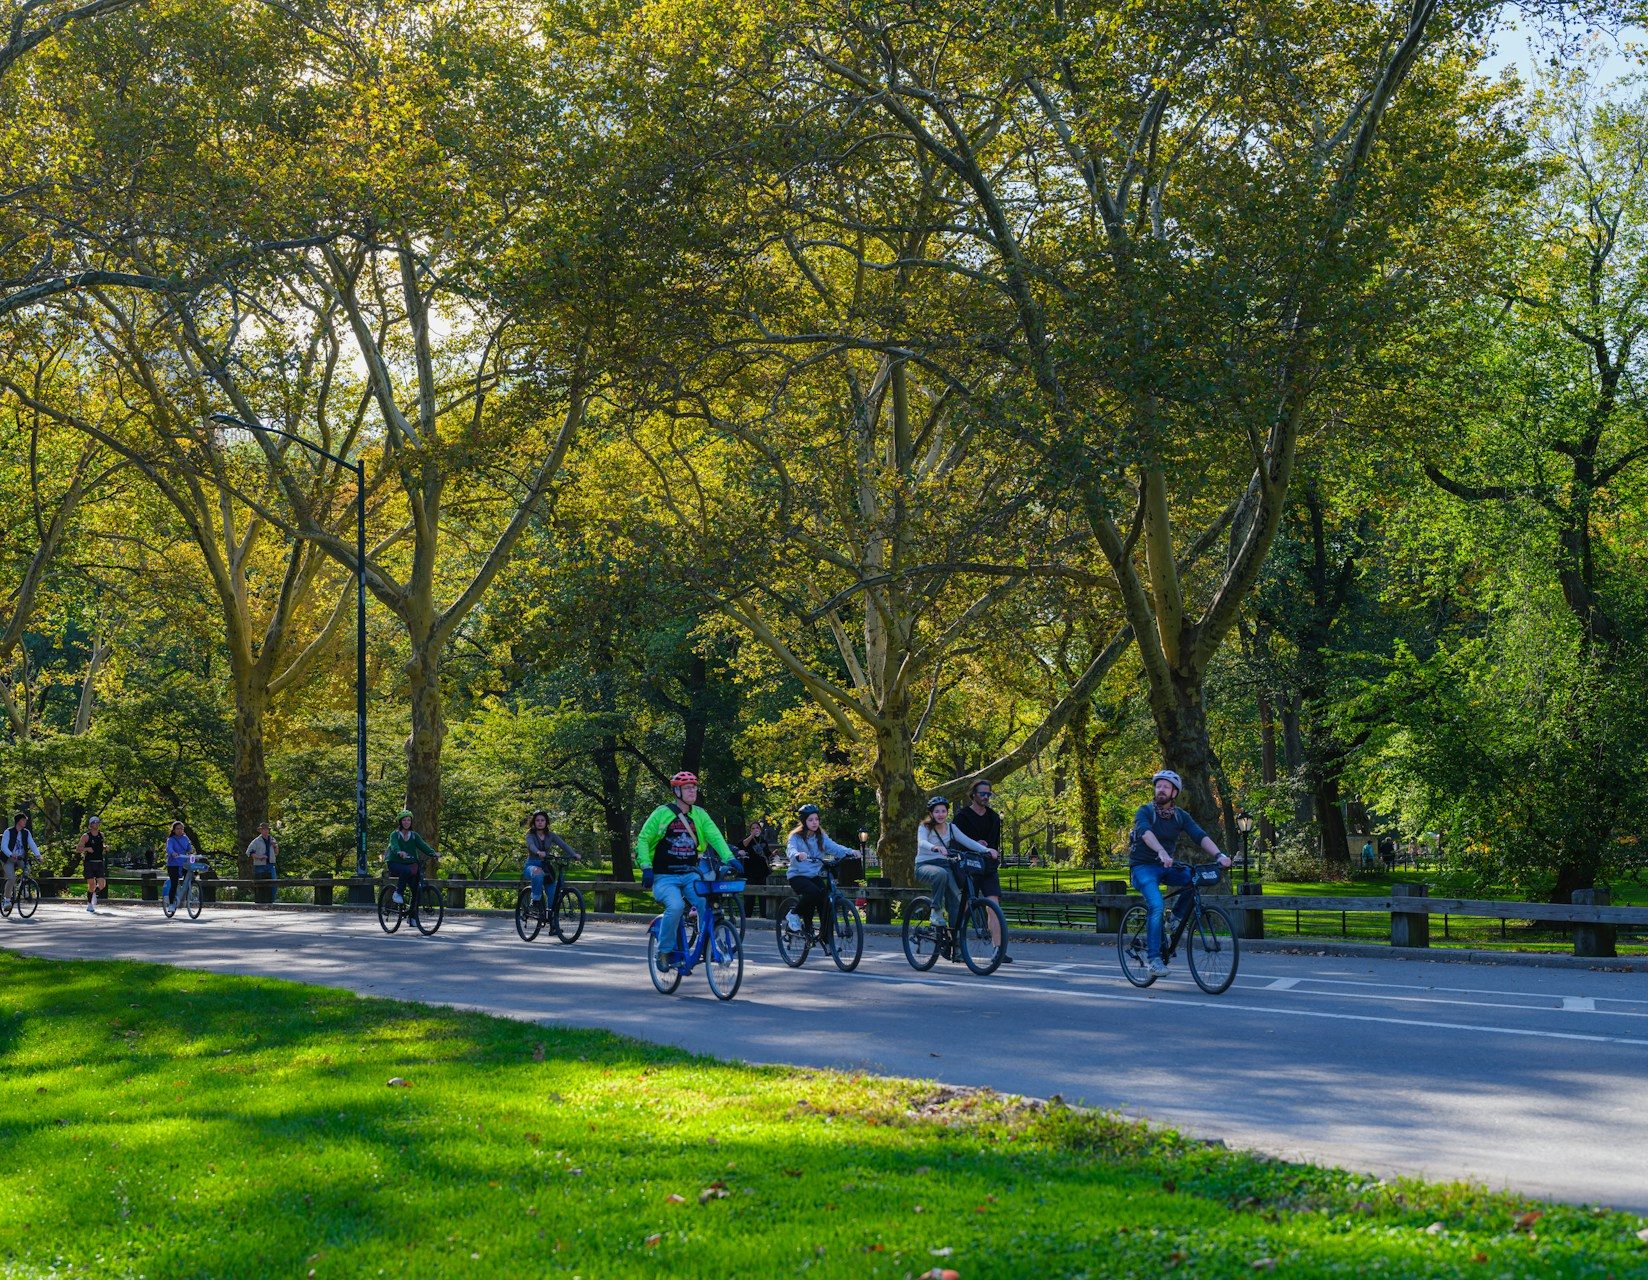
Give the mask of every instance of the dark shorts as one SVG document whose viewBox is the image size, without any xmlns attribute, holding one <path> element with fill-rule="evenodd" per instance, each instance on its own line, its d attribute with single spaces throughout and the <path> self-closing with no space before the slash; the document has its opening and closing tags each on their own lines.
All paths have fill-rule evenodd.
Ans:
<svg viewBox="0 0 1648 1280">
<path fill-rule="evenodd" d="M 84 862 L 84 878 L 88 879 L 99 878 L 106 878 L 106 860 L 87 858 Z"/>
<path fill-rule="evenodd" d="M 972 877 L 974 894 L 983 897 L 999 897 L 1002 892 L 999 873 L 999 864 L 987 860 L 986 869 Z"/>
</svg>

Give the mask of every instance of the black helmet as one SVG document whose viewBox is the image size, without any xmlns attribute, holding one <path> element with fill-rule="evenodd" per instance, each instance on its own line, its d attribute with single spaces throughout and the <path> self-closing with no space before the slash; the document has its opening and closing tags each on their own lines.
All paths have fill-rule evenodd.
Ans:
<svg viewBox="0 0 1648 1280">
<path fill-rule="evenodd" d="M 948 807 L 950 802 L 947 797 L 941 796 L 935 796 L 928 799 L 925 807 L 930 814 L 936 807 L 943 806 Z"/>
<path fill-rule="evenodd" d="M 816 804 L 808 803 L 801 806 L 798 811 L 798 818 L 803 820 L 810 816 L 821 815 L 821 810 Z"/>
</svg>

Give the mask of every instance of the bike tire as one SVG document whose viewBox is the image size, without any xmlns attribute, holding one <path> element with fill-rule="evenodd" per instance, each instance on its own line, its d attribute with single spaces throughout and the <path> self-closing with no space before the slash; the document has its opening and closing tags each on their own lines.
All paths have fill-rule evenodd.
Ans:
<svg viewBox="0 0 1648 1280">
<path fill-rule="evenodd" d="M 970 904 L 962 927 L 958 932 L 958 944 L 962 959 L 970 971 L 979 976 L 989 976 L 999 968 L 1007 946 L 1007 929 L 1004 917 L 998 905 L 986 899 L 974 899 Z M 996 923 L 998 942 L 992 944 L 990 930 L 991 919 Z"/>
<path fill-rule="evenodd" d="M 577 941 L 585 928 L 586 914 L 584 897 L 580 889 L 564 885 L 556 895 L 551 920 L 551 926 L 555 936 L 560 943 L 569 945 Z"/>
<path fill-rule="evenodd" d="M 721 1001 L 730 1001 L 736 994 L 741 984 L 744 968 L 744 958 L 741 938 L 732 921 L 717 914 L 714 918 L 705 965 L 707 979 L 713 994 Z"/>
<path fill-rule="evenodd" d="M 792 913 L 799 914 L 799 899 L 792 896 L 781 901 L 775 923 L 775 936 L 780 957 L 786 965 L 792 968 L 799 968 L 804 964 L 812 945 L 812 940 L 807 934 L 804 927 L 798 932 L 789 928 L 785 922 L 788 915 Z"/>
<path fill-rule="evenodd" d="M 937 930 L 931 919 L 931 898 L 917 897 L 909 902 L 905 908 L 902 934 L 904 954 L 912 968 L 924 972 L 933 968 L 939 956 L 939 940 Z"/>
<path fill-rule="evenodd" d="M 719 909 L 729 917 L 736 915 L 736 926 L 740 943 L 745 939 L 747 927 L 747 915 L 744 902 L 743 895 L 732 895 L 722 900 L 727 904 Z"/>
<path fill-rule="evenodd" d="M 394 934 L 400 927 L 405 915 L 404 904 L 396 904 L 393 899 L 394 888 L 386 884 L 380 890 L 377 902 L 378 919 L 380 926 L 386 934 Z"/>
<path fill-rule="evenodd" d="M 184 900 L 184 907 L 190 919 L 198 920 L 201 914 L 203 905 L 203 894 L 198 880 L 193 880 L 190 884 Z"/>
<path fill-rule="evenodd" d="M 854 903 L 843 895 L 837 894 L 832 899 L 835 935 L 830 953 L 838 969 L 845 973 L 854 971 L 862 959 L 864 936 L 862 919 Z"/>
<path fill-rule="evenodd" d="M 171 886 L 169 882 L 162 886 L 160 900 L 164 916 L 168 919 L 174 918 L 179 905 L 177 897 L 168 892 Z"/>
<path fill-rule="evenodd" d="M 529 943 L 535 940 L 544 925 L 539 912 L 533 908 L 530 887 L 522 887 L 519 891 L 514 916 L 516 930 L 522 940 Z"/>
<path fill-rule="evenodd" d="M 1118 934 L 1117 944 L 1119 961 L 1124 977 L 1133 985 L 1140 988 L 1150 987 L 1158 976 L 1150 972 L 1148 948 L 1148 909 L 1143 905 L 1134 905 L 1124 914 Z"/>
<path fill-rule="evenodd" d="M 41 895 L 38 883 L 31 878 L 25 876 L 18 885 L 17 897 L 14 904 L 20 918 L 27 919 L 33 916 L 39 904 Z"/>
<path fill-rule="evenodd" d="M 415 926 L 423 936 L 432 936 L 438 931 L 444 918 L 444 895 L 438 887 L 425 883 L 420 883 L 417 893 L 417 910 L 413 917 Z"/>
<path fill-rule="evenodd" d="M 1198 986 L 1208 995 L 1219 995 L 1226 991 L 1234 981 L 1239 963 L 1239 943 L 1229 916 L 1222 908 L 1203 905 L 1186 933 L 1185 944 L 1191 974 Z"/>
<path fill-rule="evenodd" d="M 649 975 L 656 990 L 663 995 L 673 994 L 681 983 L 681 972 L 679 968 L 673 968 L 667 972 L 661 971 L 658 964 L 659 954 L 659 920 L 655 918 L 648 930 L 647 961 Z"/>
</svg>

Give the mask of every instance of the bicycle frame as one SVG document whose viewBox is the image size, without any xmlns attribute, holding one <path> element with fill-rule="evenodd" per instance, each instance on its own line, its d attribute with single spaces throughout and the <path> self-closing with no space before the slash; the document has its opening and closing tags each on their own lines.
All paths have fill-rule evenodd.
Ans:
<svg viewBox="0 0 1648 1280">
<path fill-rule="evenodd" d="M 745 889 L 745 881 L 718 881 L 707 864 L 701 862 L 697 871 L 700 877 L 696 888 L 705 905 L 696 938 L 689 949 L 685 937 L 687 917 L 683 912 L 673 949 L 681 958 L 674 967 L 685 977 L 690 975 L 698 965 L 708 959 L 722 959 L 712 951 L 715 925 L 726 918 L 718 899 L 742 894 Z M 736 889 L 710 887 L 721 885 L 737 885 Z"/>
<path fill-rule="evenodd" d="M 1176 907 L 1178 901 L 1186 892 L 1190 894 L 1190 906 L 1180 919 L 1170 935 L 1164 930 L 1163 959 L 1174 957 L 1185 933 L 1202 908 L 1200 893 L 1201 874 L 1210 869 L 1217 869 L 1217 863 L 1189 864 L 1192 874 L 1191 884 L 1171 887 L 1171 893 L 1164 892 L 1164 913 Z"/>
</svg>

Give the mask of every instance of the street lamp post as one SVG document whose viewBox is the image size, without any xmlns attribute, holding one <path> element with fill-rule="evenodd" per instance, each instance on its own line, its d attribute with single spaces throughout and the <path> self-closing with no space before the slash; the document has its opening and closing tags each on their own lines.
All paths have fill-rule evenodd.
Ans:
<svg viewBox="0 0 1648 1280">
<path fill-rule="evenodd" d="M 1237 827 L 1242 837 L 1243 846 L 1242 853 L 1242 887 L 1245 892 L 1249 882 L 1249 838 L 1254 826 L 1254 820 L 1245 809 L 1238 813 L 1236 820 Z"/>
<path fill-rule="evenodd" d="M 353 463 L 327 451 L 298 435 L 266 425 L 253 425 L 225 413 L 211 414 L 211 420 L 222 425 L 253 432 L 273 434 L 297 443 L 354 474 L 357 482 L 355 567 L 357 592 L 356 645 L 356 798 L 355 813 L 356 835 L 356 878 L 368 877 L 367 852 L 366 757 L 365 509 L 364 460 Z"/>
</svg>

